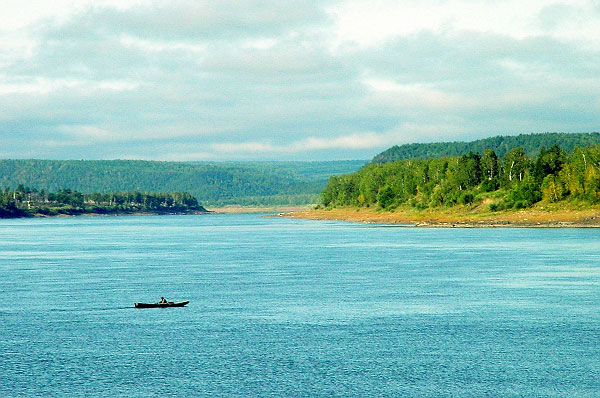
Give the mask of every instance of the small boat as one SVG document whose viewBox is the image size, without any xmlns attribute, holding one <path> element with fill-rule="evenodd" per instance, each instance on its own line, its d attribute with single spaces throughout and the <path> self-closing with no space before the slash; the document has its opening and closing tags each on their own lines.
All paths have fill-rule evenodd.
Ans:
<svg viewBox="0 0 600 398">
<path fill-rule="evenodd" d="M 180 302 L 176 302 L 158 303 L 139 303 L 137 302 L 133 304 L 135 304 L 135 308 L 157 308 L 178 307 L 182 307 L 188 304 L 190 302 L 188 301 L 184 301 Z"/>
</svg>

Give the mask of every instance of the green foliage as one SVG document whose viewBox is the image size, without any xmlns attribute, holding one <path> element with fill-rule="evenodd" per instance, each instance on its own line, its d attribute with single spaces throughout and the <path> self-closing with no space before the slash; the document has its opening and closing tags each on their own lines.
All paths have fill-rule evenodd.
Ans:
<svg viewBox="0 0 600 398">
<path fill-rule="evenodd" d="M 543 200 L 550 202 L 557 202 L 563 199 L 566 192 L 561 181 L 553 175 L 551 174 L 546 176 L 545 176 L 541 185 Z"/>
<path fill-rule="evenodd" d="M 53 216 L 61 214 L 74 215 L 89 213 L 103 214 L 143 212 L 160 213 L 175 213 L 195 211 L 206 211 L 191 194 L 185 192 L 149 193 L 135 191 L 112 193 L 99 193 L 85 194 L 67 189 L 63 189 L 56 193 L 47 193 L 43 190 L 31 189 L 20 184 L 14 192 L 6 188 L 0 195 L 0 218 L 26 217 L 36 215 Z"/>
<path fill-rule="evenodd" d="M 493 150 L 489 148 L 484 151 L 480 161 L 482 177 L 482 189 L 486 192 L 491 192 L 497 190 L 500 184 L 500 166 L 497 154 Z"/>
<path fill-rule="evenodd" d="M 428 159 L 409 159 L 381 164 L 370 164 L 355 173 L 331 178 L 321 197 L 322 203 L 326 206 L 375 206 L 389 210 L 404 204 L 417 208 L 475 204 L 488 197 L 497 199 L 490 206 L 490 212 L 513 208 L 518 209 L 528 207 L 542 200 L 550 202 L 572 199 L 594 203 L 600 202 L 600 146 L 592 146 L 566 151 L 554 145 L 548 150 L 542 147 L 534 161 L 521 146 L 506 150 L 502 159 L 491 149 L 486 149 L 481 156 L 471 151 L 465 155 Z"/>
<path fill-rule="evenodd" d="M 524 177 L 518 183 L 514 183 L 508 192 L 506 197 L 507 201 L 515 203 L 515 207 L 518 202 L 522 202 L 524 208 L 541 200 L 542 196 L 538 185 L 534 177 L 527 172 Z"/>
<path fill-rule="evenodd" d="M 84 198 L 82 194 L 78 192 L 74 192 L 69 189 L 63 189 L 56 193 L 49 193 L 47 199 L 49 200 L 47 201 L 70 205 L 74 207 L 79 207 L 83 206 L 84 202 Z"/>
<path fill-rule="evenodd" d="M 277 205 L 314 203 L 325 186 L 330 175 L 354 172 L 364 165 L 366 161 L 288 162 L 235 162 L 219 163 L 197 162 L 160 162 L 127 160 L 99 161 L 10 160 L 0 160 L 0 185 L 19 191 L 16 187 L 19 184 L 31 186 L 57 193 L 65 187 L 84 193 L 99 192 L 124 192 L 128 191 L 161 192 L 177 191 L 190 193 L 203 203 L 213 206 L 234 204 L 247 205 Z"/>
<path fill-rule="evenodd" d="M 526 175 L 526 173 L 530 171 L 532 167 L 532 162 L 531 160 L 524 151 L 522 147 L 518 147 L 510 150 L 505 157 L 504 162 L 504 178 L 503 182 L 505 185 L 512 186 L 522 182 Z"/>
<path fill-rule="evenodd" d="M 465 192 L 460 196 L 459 203 L 466 205 L 473 203 L 474 199 L 474 195 L 470 192 Z"/>
<path fill-rule="evenodd" d="M 377 201 L 380 206 L 385 209 L 386 208 L 392 207 L 394 200 L 395 196 L 394 191 L 391 186 L 387 185 L 386 185 L 380 189 L 377 195 Z"/>
<path fill-rule="evenodd" d="M 486 149 L 491 149 L 500 157 L 504 157 L 507 152 L 513 148 L 521 147 L 528 156 L 532 157 L 536 155 L 542 147 L 549 148 L 557 144 L 564 150 L 571 152 L 577 147 L 587 147 L 600 144 L 600 133 L 594 132 L 592 133 L 548 133 L 511 136 L 497 136 L 469 142 L 429 143 L 416 143 L 392 147 L 374 157 L 372 162 L 378 164 L 413 158 L 427 159 L 445 157 L 454 157 L 464 155 L 470 152 L 483 154 Z"/>
<path fill-rule="evenodd" d="M 519 200 L 514 203 L 514 208 L 517 209 L 522 209 L 527 207 L 528 203 L 527 201 L 523 201 Z"/>
<path fill-rule="evenodd" d="M 540 183 L 547 175 L 557 175 L 560 171 L 564 163 L 564 153 L 556 144 L 548 150 L 542 147 L 534 165 L 534 176 Z"/>
</svg>

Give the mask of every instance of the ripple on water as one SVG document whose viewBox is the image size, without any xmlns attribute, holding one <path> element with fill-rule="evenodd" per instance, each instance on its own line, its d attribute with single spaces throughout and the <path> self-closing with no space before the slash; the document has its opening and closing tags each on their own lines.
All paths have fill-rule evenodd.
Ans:
<svg viewBox="0 0 600 398">
<path fill-rule="evenodd" d="M 0 381 L 0 396 L 134 396 L 358 396 L 455 397 L 597 397 L 600 390 L 600 312 L 599 234 L 595 229 L 441 229 L 368 227 L 346 223 L 263 218 L 258 215 L 78 218 L 0 221 L 0 269 L 4 299 L 0 305 L 0 361 L 4 373 Z M 155 302 L 160 298 L 191 300 L 186 308 L 134 310 L 133 302 Z"/>
</svg>

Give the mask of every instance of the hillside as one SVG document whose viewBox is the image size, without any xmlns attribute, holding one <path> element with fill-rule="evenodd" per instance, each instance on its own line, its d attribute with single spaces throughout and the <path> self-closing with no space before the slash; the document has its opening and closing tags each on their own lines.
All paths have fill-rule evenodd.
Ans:
<svg viewBox="0 0 600 398">
<path fill-rule="evenodd" d="M 458 212 L 492 212 L 528 208 L 538 203 L 569 204 L 576 203 L 585 209 L 600 204 L 600 144 L 567 151 L 555 145 L 547 149 L 542 148 L 535 157 L 530 157 L 519 147 L 513 148 L 501 158 L 493 150 L 487 149 L 482 154 L 470 152 L 466 155 L 424 159 L 409 159 L 381 164 L 371 164 L 352 174 L 332 178 L 322 194 L 322 204 L 327 207 L 367 207 L 390 211 L 397 209 L 430 210 L 456 207 Z"/>
<path fill-rule="evenodd" d="M 137 191 L 146 192 L 188 192 L 194 196 L 204 205 L 215 206 L 231 204 L 246 205 L 278 205 L 315 203 L 318 199 L 318 194 L 326 186 L 329 175 L 354 172 L 367 162 L 363 161 L 302 162 L 236 162 L 220 163 L 198 162 L 167 162 L 124 160 L 0 160 L 0 187 L 14 189 L 20 184 L 40 190 L 55 192 L 65 188 L 85 193 Z"/>
<path fill-rule="evenodd" d="M 566 151 L 572 151 L 574 148 L 600 144 L 600 133 L 595 132 L 591 133 L 557 133 L 523 134 L 515 136 L 497 136 L 469 142 L 453 142 L 419 143 L 408 144 L 392 147 L 374 157 L 372 163 L 381 164 L 394 161 L 414 158 L 427 159 L 448 156 L 456 156 L 465 155 L 470 152 L 482 153 L 488 148 L 493 150 L 499 157 L 503 157 L 511 148 L 521 147 L 528 156 L 533 157 L 537 155 L 541 147 L 549 148 L 556 144 Z"/>
</svg>

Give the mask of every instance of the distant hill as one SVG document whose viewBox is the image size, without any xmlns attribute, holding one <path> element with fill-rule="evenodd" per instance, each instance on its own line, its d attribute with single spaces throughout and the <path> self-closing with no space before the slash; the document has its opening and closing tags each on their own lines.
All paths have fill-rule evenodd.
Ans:
<svg viewBox="0 0 600 398">
<path fill-rule="evenodd" d="M 394 161 L 412 158 L 428 159 L 449 156 L 458 156 L 467 154 L 471 151 L 481 153 L 489 148 L 493 149 L 500 158 L 512 148 L 522 147 L 526 154 L 532 157 L 537 155 L 541 147 L 549 148 L 556 144 L 565 151 L 571 151 L 576 147 L 586 147 L 591 145 L 600 144 L 600 133 L 594 132 L 592 133 L 555 133 L 525 134 L 514 136 L 497 136 L 469 142 L 448 142 L 426 143 L 417 143 L 394 146 L 377 155 L 373 158 L 372 163 L 381 164 Z"/>
<path fill-rule="evenodd" d="M 359 169 L 367 162 L 362 160 L 315 162 L 231 162 L 223 163 L 201 162 L 169 162 L 122 160 L 0 160 L 0 188 L 16 188 L 19 184 L 40 190 L 55 192 L 61 189 L 70 189 L 85 193 L 100 192 L 121 192 L 134 190 L 144 192 L 169 192 L 178 191 L 191 193 L 204 205 L 214 206 L 231 204 L 248 205 L 281 205 L 314 203 L 318 201 L 318 195 L 326 185 L 330 175 L 351 173 Z"/>
</svg>

